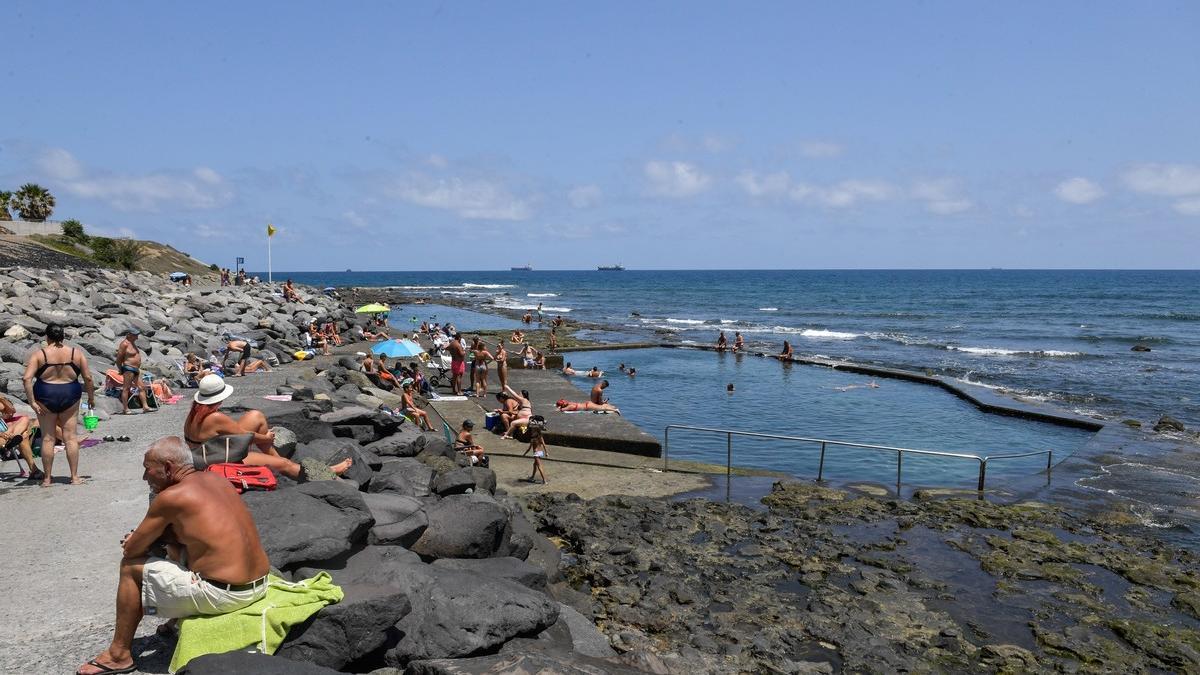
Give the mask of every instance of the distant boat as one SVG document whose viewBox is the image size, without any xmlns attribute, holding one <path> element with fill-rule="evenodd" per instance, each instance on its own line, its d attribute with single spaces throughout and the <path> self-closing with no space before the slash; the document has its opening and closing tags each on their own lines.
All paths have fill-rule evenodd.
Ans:
<svg viewBox="0 0 1200 675">
<path fill-rule="evenodd" d="M 348 268 L 344 271 L 348 272 L 352 272 L 352 269 Z"/>
<path fill-rule="evenodd" d="M 512 271 L 533 271 L 533 267 L 529 264 L 524 265 L 526 266 L 514 266 L 509 269 Z"/>
<path fill-rule="evenodd" d="M 623 265 L 619 264 L 613 265 L 602 265 L 597 267 L 597 271 L 624 271 L 625 269 Z"/>
</svg>

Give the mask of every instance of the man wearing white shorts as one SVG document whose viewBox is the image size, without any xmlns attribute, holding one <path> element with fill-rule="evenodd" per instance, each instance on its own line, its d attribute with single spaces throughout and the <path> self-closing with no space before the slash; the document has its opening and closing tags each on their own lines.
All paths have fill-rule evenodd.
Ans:
<svg viewBox="0 0 1200 675">
<path fill-rule="evenodd" d="M 190 451 L 179 437 L 166 437 L 154 443 L 145 453 L 143 477 L 156 494 L 141 523 L 122 540 L 123 558 L 120 565 L 115 630 L 109 647 L 77 670 L 77 675 L 133 672 L 136 668 L 131 652 L 134 635 L 143 615 L 171 618 L 229 613 L 247 606 L 265 596 L 269 563 L 252 517 L 239 495 L 227 481 L 213 473 L 196 471 Z M 171 559 L 148 555 L 151 547 L 165 542 Z"/>
</svg>

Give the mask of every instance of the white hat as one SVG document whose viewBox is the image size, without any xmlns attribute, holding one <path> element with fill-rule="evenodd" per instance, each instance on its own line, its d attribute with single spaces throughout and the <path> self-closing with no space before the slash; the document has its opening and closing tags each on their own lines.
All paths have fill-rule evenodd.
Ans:
<svg viewBox="0 0 1200 675">
<path fill-rule="evenodd" d="M 209 374 L 201 379 L 199 383 L 199 391 L 193 396 L 196 403 L 207 405 L 218 403 L 229 397 L 233 392 L 233 387 L 225 383 L 221 377 L 215 374 Z"/>
</svg>

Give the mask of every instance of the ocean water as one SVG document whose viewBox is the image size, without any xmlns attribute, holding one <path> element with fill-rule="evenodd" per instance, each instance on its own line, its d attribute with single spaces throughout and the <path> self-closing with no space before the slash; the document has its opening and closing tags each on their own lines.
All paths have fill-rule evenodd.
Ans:
<svg viewBox="0 0 1200 675">
<path fill-rule="evenodd" d="M 522 310 L 542 303 L 545 314 L 602 324 L 627 336 L 696 343 L 714 343 L 718 330 L 741 331 L 751 347 L 777 351 L 787 338 L 798 353 L 848 358 L 890 366 L 929 371 L 995 387 L 1107 419 L 1135 418 L 1150 423 L 1167 413 L 1192 427 L 1200 423 L 1200 271 L 1085 271 L 963 270 L 905 271 L 557 271 L 292 273 L 291 278 L 306 284 L 346 286 L 399 286 L 435 297 L 464 299 L 494 308 Z M 1134 344 L 1148 345 L 1150 352 L 1131 352 Z"/>
</svg>

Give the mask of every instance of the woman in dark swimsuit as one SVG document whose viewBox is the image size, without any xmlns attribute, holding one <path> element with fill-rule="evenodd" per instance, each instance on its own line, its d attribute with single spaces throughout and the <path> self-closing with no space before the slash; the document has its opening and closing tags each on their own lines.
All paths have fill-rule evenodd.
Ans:
<svg viewBox="0 0 1200 675">
<path fill-rule="evenodd" d="M 24 386 L 27 399 L 37 414 L 42 432 L 42 453 L 44 476 L 41 487 L 50 487 L 55 444 L 61 440 L 66 449 L 72 484 L 77 485 L 83 482 L 78 473 L 79 443 L 76 434 L 76 415 L 85 384 L 90 408 L 94 407 L 94 387 L 84 350 L 63 345 L 64 333 L 61 325 L 49 324 L 45 331 L 46 347 L 33 352 L 29 358 L 24 376 Z M 61 438 L 56 437 L 57 428 L 63 429 Z M 82 375 L 84 386 L 78 381 Z"/>
<path fill-rule="evenodd" d="M 219 376 L 210 375 L 202 379 L 184 426 L 184 438 L 193 455 L 193 462 L 197 470 L 205 470 L 208 465 L 225 462 L 232 462 L 265 467 L 295 480 L 302 480 L 305 472 L 300 464 L 279 455 L 273 445 L 275 437 L 264 414 L 256 410 L 250 410 L 236 420 L 219 411 L 221 403 L 233 392 L 233 388 L 223 382 Z M 334 474 L 341 475 L 351 466 L 353 460 L 348 459 L 329 467 Z"/>
</svg>

